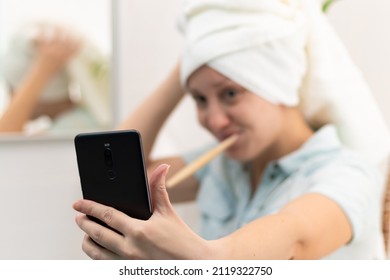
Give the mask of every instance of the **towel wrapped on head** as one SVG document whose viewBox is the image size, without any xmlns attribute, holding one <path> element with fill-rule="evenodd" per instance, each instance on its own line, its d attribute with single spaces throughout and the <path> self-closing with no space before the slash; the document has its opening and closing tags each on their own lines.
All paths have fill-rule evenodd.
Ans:
<svg viewBox="0 0 390 280">
<path fill-rule="evenodd" d="M 207 65 L 257 95 L 274 104 L 299 107 L 310 125 L 314 128 L 318 128 L 328 123 L 334 124 L 338 130 L 339 136 L 345 145 L 363 154 L 375 164 L 382 164 L 387 160 L 390 150 L 390 134 L 368 86 L 339 39 L 321 11 L 320 2 L 315 0 L 186 0 L 179 21 L 179 28 L 183 32 L 185 45 L 181 65 L 181 83 L 185 87 L 188 79 L 193 72 L 203 65 Z"/>
</svg>

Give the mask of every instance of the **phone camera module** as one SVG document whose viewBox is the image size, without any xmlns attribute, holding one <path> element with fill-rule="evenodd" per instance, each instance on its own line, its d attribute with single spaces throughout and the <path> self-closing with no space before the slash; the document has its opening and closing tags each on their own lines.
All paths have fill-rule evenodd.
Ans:
<svg viewBox="0 0 390 280">
<path fill-rule="evenodd" d="M 116 175 L 114 171 L 112 170 L 108 170 L 108 177 L 110 180 L 114 180 L 116 177 Z"/>
<path fill-rule="evenodd" d="M 114 166 L 113 165 L 112 153 L 110 149 L 105 149 L 104 153 L 105 161 L 106 165 L 110 167 Z"/>
<path fill-rule="evenodd" d="M 106 148 L 108 149 L 105 149 L 104 153 L 106 157 L 111 157 L 112 154 L 110 149 Z"/>
</svg>

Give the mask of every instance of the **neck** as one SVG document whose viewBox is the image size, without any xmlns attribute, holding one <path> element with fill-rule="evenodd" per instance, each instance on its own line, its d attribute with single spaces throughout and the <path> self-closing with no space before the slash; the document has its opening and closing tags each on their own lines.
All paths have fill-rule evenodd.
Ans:
<svg viewBox="0 0 390 280">
<path fill-rule="evenodd" d="M 281 127 L 279 135 L 276 140 L 265 152 L 261 154 L 249 163 L 250 169 L 252 186 L 256 187 L 261 178 L 264 170 L 269 163 L 278 159 L 299 149 L 313 134 L 313 130 L 308 126 L 300 112 L 298 110 L 291 108 L 285 108 L 286 112 L 286 116 L 284 124 Z"/>
</svg>

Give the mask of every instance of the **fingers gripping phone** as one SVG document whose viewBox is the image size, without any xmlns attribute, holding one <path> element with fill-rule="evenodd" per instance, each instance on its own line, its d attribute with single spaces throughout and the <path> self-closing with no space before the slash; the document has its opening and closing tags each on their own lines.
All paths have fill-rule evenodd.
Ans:
<svg viewBox="0 0 390 280">
<path fill-rule="evenodd" d="M 148 182 L 145 168 L 141 138 L 139 133 L 135 130 L 124 130 L 122 131 L 115 131 L 78 134 L 75 138 L 75 146 L 79 173 L 83 196 L 85 198 L 114 208 L 134 218 L 146 220 L 152 215 Z M 103 225 L 105 224 L 93 217 L 89 218 Z"/>
</svg>

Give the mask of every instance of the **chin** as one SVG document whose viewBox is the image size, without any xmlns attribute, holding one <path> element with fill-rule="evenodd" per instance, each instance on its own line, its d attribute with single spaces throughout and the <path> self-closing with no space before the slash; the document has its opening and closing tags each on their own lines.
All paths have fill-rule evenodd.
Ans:
<svg viewBox="0 0 390 280">
<path fill-rule="evenodd" d="M 252 147 L 248 147 L 248 145 L 241 145 L 239 146 L 234 146 L 225 151 L 225 155 L 231 159 L 234 160 L 238 161 L 242 163 L 247 163 L 252 161 L 256 159 L 264 152 L 264 148 L 263 146 L 259 146 L 257 145 L 255 150 L 253 144 Z"/>
<path fill-rule="evenodd" d="M 225 154 L 226 156 L 233 160 L 235 160 L 244 163 L 249 161 L 254 158 L 254 155 L 248 153 L 248 152 L 237 150 L 239 149 L 231 150 L 230 149 L 225 152 Z"/>
</svg>

